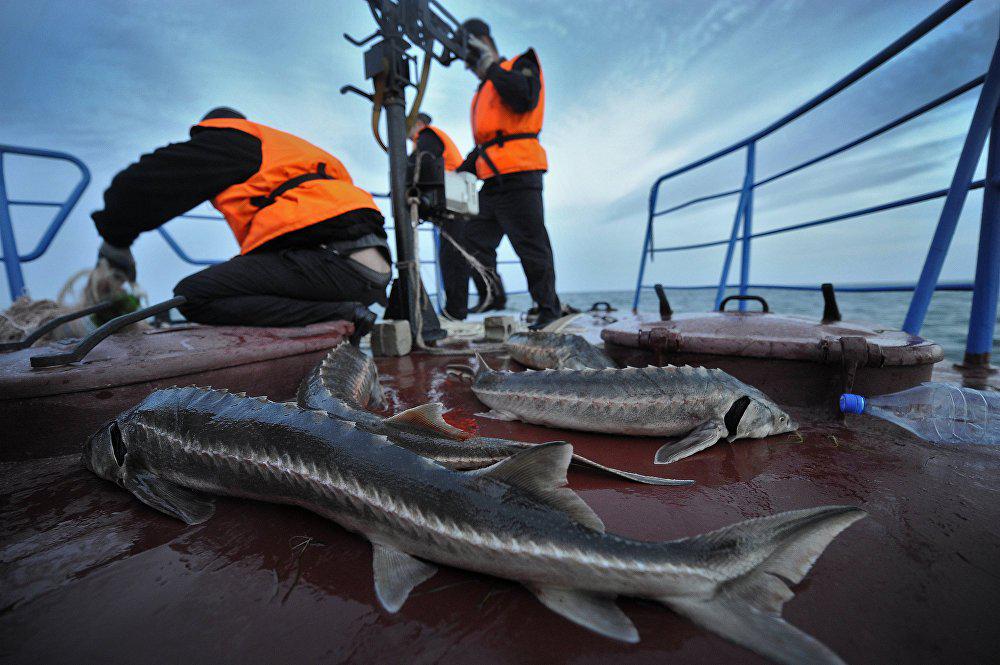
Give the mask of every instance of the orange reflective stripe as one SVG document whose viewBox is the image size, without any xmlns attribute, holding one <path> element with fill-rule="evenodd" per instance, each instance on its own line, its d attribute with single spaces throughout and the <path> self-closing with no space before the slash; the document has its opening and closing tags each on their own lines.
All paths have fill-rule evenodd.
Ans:
<svg viewBox="0 0 1000 665">
<path fill-rule="evenodd" d="M 454 171 L 461 165 L 464 160 L 457 146 L 445 132 L 436 126 L 427 126 L 426 128 L 434 133 L 442 142 L 444 146 L 443 157 L 445 170 L 450 171 Z"/>
<path fill-rule="evenodd" d="M 482 85 L 473 98 L 471 112 L 473 136 L 478 147 L 496 140 L 501 135 L 539 134 L 542 130 L 545 98 L 545 83 L 539 63 L 539 72 L 541 87 L 538 103 L 535 108 L 525 113 L 515 113 L 503 103 L 494 85 L 488 80 Z M 522 138 L 484 147 L 484 152 L 500 174 L 536 170 L 547 170 L 547 157 L 544 149 L 536 138 Z M 480 157 L 476 162 L 477 175 L 484 180 L 496 175 L 486 159 Z M 508 71 L 513 68 L 516 58 L 501 62 L 499 66 Z"/>
<path fill-rule="evenodd" d="M 347 170 L 337 158 L 299 137 L 247 120 L 226 118 L 202 121 L 198 127 L 237 129 L 261 139 L 262 161 L 260 169 L 246 181 L 229 187 L 212 199 L 212 203 L 225 217 L 244 254 L 279 236 L 358 209 L 378 209 L 369 193 L 355 186 Z M 306 179 L 301 176 L 320 173 L 320 164 L 328 178 Z M 276 194 L 279 189 L 290 180 L 300 183 Z M 272 197 L 274 202 L 262 208 L 258 203 Z"/>
</svg>

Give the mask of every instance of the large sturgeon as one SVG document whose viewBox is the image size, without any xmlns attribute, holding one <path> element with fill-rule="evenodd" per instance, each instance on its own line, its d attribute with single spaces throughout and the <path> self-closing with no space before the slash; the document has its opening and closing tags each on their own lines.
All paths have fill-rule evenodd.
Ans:
<svg viewBox="0 0 1000 665">
<path fill-rule="evenodd" d="M 364 536 L 373 544 L 375 595 L 389 612 L 399 611 L 412 589 L 437 571 L 425 560 L 522 582 L 551 610 L 602 635 L 632 643 L 639 640 L 635 627 L 613 601 L 618 594 L 660 601 L 708 630 L 782 663 L 840 663 L 834 652 L 781 619 L 782 604 L 794 596 L 788 585 L 800 582 L 832 538 L 865 514 L 854 507 L 832 506 L 794 511 L 743 522 L 700 536 L 661 543 L 643 542 L 604 533 L 602 520 L 564 483 L 573 447 L 564 443 L 541 444 L 481 471 L 455 472 L 340 420 L 296 407 L 209 389 L 189 387 L 158 390 L 91 436 L 83 453 L 84 465 L 99 476 L 122 486 L 147 505 L 193 525 L 213 516 L 212 494 L 301 506 Z"/>
<path fill-rule="evenodd" d="M 372 359 L 350 344 L 342 344 L 329 352 L 301 383 L 297 395 L 298 405 L 303 408 L 322 411 L 333 417 L 352 422 L 365 431 L 387 437 L 391 442 L 452 469 L 463 470 L 482 468 L 494 464 L 536 444 L 500 438 L 478 436 L 450 425 L 443 419 L 443 404 L 429 403 L 409 409 L 386 419 L 362 408 L 371 397 L 382 394 L 375 365 Z M 676 480 L 638 474 L 609 467 L 574 453 L 572 459 L 574 464 L 640 483 L 658 485 L 687 485 L 694 481 Z"/>
<path fill-rule="evenodd" d="M 618 368 L 617 364 L 602 351 L 590 343 L 580 335 L 564 333 L 537 331 L 513 333 L 504 344 L 504 348 L 516 362 L 533 369 L 591 369 Z"/>
<path fill-rule="evenodd" d="M 632 435 L 657 436 L 685 436 L 679 441 L 666 444 L 656 452 L 654 463 L 667 464 L 709 447 L 722 439 L 732 441 L 743 438 L 760 438 L 793 431 L 798 427 L 791 417 L 760 391 L 719 370 L 699 367 L 676 366 L 593 370 L 493 371 L 479 355 L 471 389 L 479 400 L 491 408 L 490 417 L 577 430 Z"/>
</svg>

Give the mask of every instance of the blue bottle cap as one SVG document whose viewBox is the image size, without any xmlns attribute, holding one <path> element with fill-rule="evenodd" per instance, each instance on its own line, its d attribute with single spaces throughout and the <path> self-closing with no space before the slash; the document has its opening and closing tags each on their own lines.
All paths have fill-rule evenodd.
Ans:
<svg viewBox="0 0 1000 665">
<path fill-rule="evenodd" d="M 839 402 L 840 409 L 843 413 L 860 414 L 864 411 L 865 405 L 865 399 L 863 396 L 849 393 L 846 393 L 841 395 Z"/>
</svg>

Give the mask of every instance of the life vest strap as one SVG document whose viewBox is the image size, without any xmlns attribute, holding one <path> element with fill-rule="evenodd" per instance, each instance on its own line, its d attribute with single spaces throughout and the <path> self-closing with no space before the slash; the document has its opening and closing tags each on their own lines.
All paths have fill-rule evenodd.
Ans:
<svg viewBox="0 0 1000 665">
<path fill-rule="evenodd" d="M 524 133 L 506 134 L 502 131 L 498 131 L 495 137 L 481 144 L 477 145 L 475 149 L 477 158 L 481 157 L 496 176 L 501 176 L 501 174 L 493 161 L 488 155 L 487 150 L 490 147 L 497 146 L 502 148 L 506 142 L 518 140 L 538 139 L 539 133 Z"/>
<path fill-rule="evenodd" d="M 303 184 L 310 181 L 324 179 L 335 179 L 326 172 L 326 167 L 325 163 L 319 163 L 316 172 L 302 174 L 284 181 L 268 195 L 255 196 L 250 199 L 250 203 L 259 208 L 265 208 L 275 203 L 278 197 L 290 190 Z"/>
</svg>

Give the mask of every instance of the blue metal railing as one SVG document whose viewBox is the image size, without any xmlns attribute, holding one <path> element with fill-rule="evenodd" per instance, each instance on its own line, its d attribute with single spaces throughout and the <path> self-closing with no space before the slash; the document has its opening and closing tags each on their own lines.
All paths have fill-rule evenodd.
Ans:
<svg viewBox="0 0 1000 665">
<path fill-rule="evenodd" d="M 1000 154 L 1000 114 L 997 107 L 1000 96 L 1000 42 L 994 52 L 988 72 L 853 140 L 758 181 L 755 172 L 758 142 L 824 103 L 900 53 L 967 5 L 972 0 L 950 0 L 904 35 L 818 95 L 756 133 L 732 145 L 658 177 L 651 188 L 648 205 L 648 217 L 632 309 L 637 310 L 641 291 L 653 287 L 643 282 L 647 264 L 656 254 L 725 245 L 726 252 L 716 292 L 715 305 L 719 305 L 727 288 L 737 288 L 742 295 L 752 288 L 787 288 L 799 290 L 817 290 L 821 287 L 750 284 L 751 240 L 853 219 L 945 197 L 945 202 L 920 280 L 913 284 L 840 288 L 844 290 L 884 291 L 914 290 L 914 294 L 903 329 L 915 335 L 919 332 L 934 290 L 974 290 L 967 356 L 990 352 L 997 301 L 1000 290 L 1000 217 Z M 981 86 L 982 90 L 950 187 L 828 217 L 788 225 L 758 233 L 752 231 L 753 197 L 756 189 L 855 148 Z M 654 223 L 660 218 L 687 207 L 739 194 L 731 231 L 727 239 L 656 248 L 654 241 Z M 968 190 L 985 188 L 979 258 L 975 283 L 938 284 L 941 269 Z M 661 186 L 667 181 L 745 149 L 746 159 L 742 187 L 694 198 L 662 210 L 658 209 Z M 971 181 L 992 123 L 993 131 L 985 180 Z M 739 284 L 729 285 L 729 271 L 738 241 L 741 252 Z M 745 302 L 740 301 L 740 310 L 745 310 Z"/>
<path fill-rule="evenodd" d="M 0 246 L 10 294 L 12 301 L 24 294 L 25 288 L 21 264 L 36 260 L 45 253 L 55 236 L 66 220 L 70 212 L 79 200 L 90 181 L 90 172 L 84 163 L 74 156 L 66 153 L 48 150 L 18 147 L 0 144 Z M 60 202 L 33 200 L 13 200 L 8 198 L 4 170 L 4 157 L 9 154 L 46 158 L 69 162 L 76 166 L 80 172 L 80 179 L 66 199 Z M 20 254 L 16 243 L 10 210 L 11 206 L 53 207 L 58 209 L 54 217 L 34 248 L 26 254 Z"/>
</svg>

